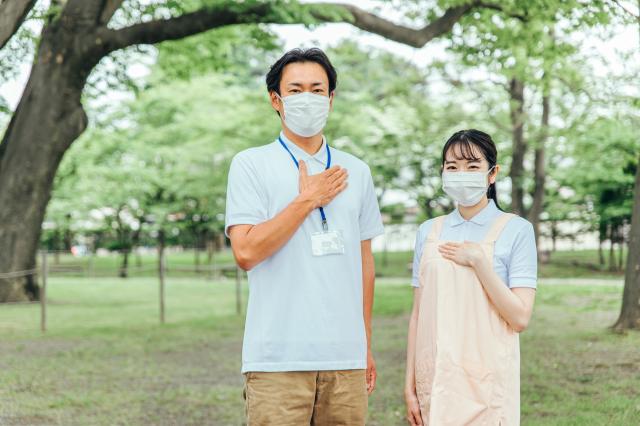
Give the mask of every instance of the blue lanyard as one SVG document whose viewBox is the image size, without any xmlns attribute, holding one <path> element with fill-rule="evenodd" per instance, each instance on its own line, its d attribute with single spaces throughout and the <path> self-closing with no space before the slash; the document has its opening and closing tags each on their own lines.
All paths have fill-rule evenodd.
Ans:
<svg viewBox="0 0 640 426">
<path fill-rule="evenodd" d="M 279 142 L 289 154 L 298 169 L 299 169 L 299 163 L 298 161 L 282 139 L 283 138 L 279 137 Z M 319 210 L 321 215 L 322 223 L 322 227 L 324 231 L 328 231 L 327 219 L 323 207 L 320 207 Z M 326 143 L 327 158 L 327 162 L 325 170 L 329 169 L 331 164 L 331 155 L 328 143 Z"/>
</svg>

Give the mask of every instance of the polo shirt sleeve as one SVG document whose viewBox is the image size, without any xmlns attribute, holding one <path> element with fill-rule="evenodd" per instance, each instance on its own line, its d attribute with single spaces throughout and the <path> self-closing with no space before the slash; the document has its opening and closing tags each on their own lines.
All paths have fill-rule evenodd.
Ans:
<svg viewBox="0 0 640 426">
<path fill-rule="evenodd" d="M 226 198 L 225 227 L 225 235 L 229 237 L 228 231 L 230 227 L 234 225 L 245 224 L 255 225 L 268 220 L 268 212 L 266 194 L 253 165 L 247 156 L 240 153 L 233 157 L 230 168 L 228 178 Z"/>
<path fill-rule="evenodd" d="M 514 288 L 520 287 L 533 288 L 537 288 L 537 250 L 534 230 L 531 222 L 526 222 L 517 233 L 513 244 L 509 261 L 508 269 L 509 287 Z"/>
<path fill-rule="evenodd" d="M 412 268 L 412 280 L 411 282 L 412 286 L 417 288 L 420 287 L 419 272 L 420 264 L 424 249 L 424 245 L 427 235 L 430 230 L 431 221 L 427 221 L 420 226 L 417 231 L 415 245 L 414 250 L 414 254 Z"/>
<path fill-rule="evenodd" d="M 361 241 L 372 239 L 374 237 L 384 233 L 384 229 L 381 215 L 370 169 L 367 165 L 366 169 L 364 190 L 359 216 L 360 238 Z"/>
</svg>

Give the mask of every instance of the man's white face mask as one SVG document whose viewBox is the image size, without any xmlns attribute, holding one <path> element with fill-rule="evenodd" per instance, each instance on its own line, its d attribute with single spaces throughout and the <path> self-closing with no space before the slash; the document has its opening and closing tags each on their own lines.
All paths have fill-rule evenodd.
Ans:
<svg viewBox="0 0 640 426">
<path fill-rule="evenodd" d="M 487 177 L 495 166 L 485 172 L 442 172 L 442 178 L 443 188 L 444 192 L 460 205 L 466 207 L 473 206 L 479 203 L 482 198 L 487 192 L 489 184 Z"/>
<path fill-rule="evenodd" d="M 330 107 L 330 97 L 306 92 L 290 95 L 283 98 L 276 94 L 283 103 L 284 109 L 284 122 L 289 129 L 296 134 L 303 137 L 310 137 L 320 133 L 325 126 L 328 118 Z"/>
</svg>

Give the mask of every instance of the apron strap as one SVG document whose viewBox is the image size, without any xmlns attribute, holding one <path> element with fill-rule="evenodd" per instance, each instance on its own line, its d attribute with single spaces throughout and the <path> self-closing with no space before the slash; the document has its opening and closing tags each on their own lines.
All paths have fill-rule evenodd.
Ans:
<svg viewBox="0 0 640 426">
<path fill-rule="evenodd" d="M 510 213 L 503 213 L 495 220 L 492 226 L 485 236 L 484 242 L 491 243 L 495 242 L 498 238 L 506 225 L 510 219 L 517 215 Z"/>
<path fill-rule="evenodd" d="M 435 218 L 427 238 L 428 241 L 439 241 L 444 221 L 447 215 L 443 215 Z"/>
</svg>

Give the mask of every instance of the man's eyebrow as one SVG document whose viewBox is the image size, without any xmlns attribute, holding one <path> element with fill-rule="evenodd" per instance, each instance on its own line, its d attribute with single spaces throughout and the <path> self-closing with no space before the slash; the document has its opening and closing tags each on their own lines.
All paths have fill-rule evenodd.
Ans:
<svg viewBox="0 0 640 426">
<path fill-rule="evenodd" d="M 303 83 L 297 82 L 290 82 L 286 84 L 289 86 L 294 86 L 299 87 L 303 86 Z M 325 83 L 320 81 L 319 82 L 315 82 L 311 83 L 311 86 L 321 86 L 325 85 Z"/>
</svg>

